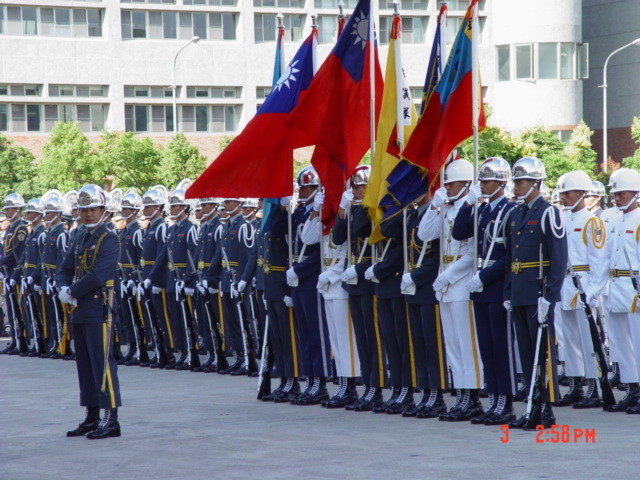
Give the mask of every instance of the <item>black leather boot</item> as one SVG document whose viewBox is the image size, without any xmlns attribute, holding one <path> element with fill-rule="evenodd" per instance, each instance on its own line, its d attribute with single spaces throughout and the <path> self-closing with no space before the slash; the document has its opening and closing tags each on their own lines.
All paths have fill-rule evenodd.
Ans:
<svg viewBox="0 0 640 480">
<path fill-rule="evenodd" d="M 516 401 L 526 401 L 528 392 L 527 389 L 527 385 L 525 381 L 524 376 L 523 374 L 518 374 L 517 377 L 518 381 L 520 385 L 513 400 Z"/>
<path fill-rule="evenodd" d="M 325 404 L 326 408 L 332 409 L 333 408 L 343 408 L 356 402 L 358 398 L 358 393 L 356 387 L 356 379 L 352 377 L 343 377 L 344 383 L 343 382 L 344 388 L 341 396 L 334 401 L 328 400 Z"/>
<path fill-rule="evenodd" d="M 212 371 L 208 368 L 215 363 L 215 352 L 211 351 L 207 360 L 199 366 L 194 368 L 193 371 L 196 372 L 210 372 Z M 204 369 L 209 369 L 207 370 Z"/>
<path fill-rule="evenodd" d="M 135 357 L 135 353 L 137 349 L 137 347 L 135 343 L 129 343 L 127 353 L 121 358 L 116 362 L 120 365 L 124 365 L 127 362 L 132 361 Z"/>
<path fill-rule="evenodd" d="M 391 415 L 402 414 L 406 410 L 415 407 L 415 403 L 413 395 L 414 393 L 414 387 L 403 387 L 397 399 L 392 405 L 388 407 L 385 413 Z"/>
<path fill-rule="evenodd" d="M 582 377 L 569 377 L 569 384 L 570 388 L 569 392 L 565 395 L 558 401 L 554 402 L 553 405 L 559 407 L 572 405 L 579 401 L 584 397 L 584 393 L 582 383 Z"/>
<path fill-rule="evenodd" d="M 465 389 L 463 392 L 463 397 L 462 402 L 458 409 L 450 414 L 446 419 L 450 422 L 467 421 L 483 412 L 482 405 L 479 398 L 479 389 Z"/>
<path fill-rule="evenodd" d="M 285 403 L 292 402 L 292 399 L 298 397 L 300 394 L 300 385 L 297 378 L 286 378 L 286 384 L 281 392 L 273 399 L 274 403 Z"/>
<path fill-rule="evenodd" d="M 637 404 L 640 397 L 640 388 L 638 383 L 629 383 L 626 395 L 615 405 L 608 408 L 608 412 L 626 412 L 627 409 Z"/>
<path fill-rule="evenodd" d="M 117 407 L 112 409 L 105 409 L 105 415 L 95 430 L 87 434 L 87 439 L 101 439 L 111 437 L 117 437 L 121 435 L 120 427 L 117 416 Z"/>
<path fill-rule="evenodd" d="M 353 411 L 360 405 L 364 402 L 368 394 L 371 387 L 365 385 L 365 388 L 363 394 L 351 404 L 345 406 L 345 410 Z"/>
<path fill-rule="evenodd" d="M 498 396 L 493 394 L 489 394 L 489 405 L 487 409 L 480 414 L 472 418 L 470 421 L 471 424 L 479 424 L 484 425 L 487 418 L 492 415 L 495 409 L 497 404 Z"/>
<path fill-rule="evenodd" d="M 9 344 L 7 344 L 1 351 L 0 349 L 0 354 L 7 354 L 16 348 L 16 342 L 12 340 Z"/>
<path fill-rule="evenodd" d="M 448 412 L 445 412 L 439 416 L 439 421 L 448 421 L 449 416 L 460 409 L 462 403 L 463 397 L 463 390 L 459 389 L 455 389 L 456 396 L 456 400 L 454 404 Z"/>
<path fill-rule="evenodd" d="M 587 391 L 584 395 L 582 399 L 577 402 L 573 404 L 573 408 L 577 409 L 581 409 L 594 408 L 602 407 L 603 403 L 598 394 L 595 378 L 587 379 Z"/>
<path fill-rule="evenodd" d="M 100 422 L 100 417 L 99 415 L 100 411 L 100 407 L 86 407 L 86 416 L 83 422 L 79 424 L 77 428 L 66 433 L 66 437 L 70 437 L 83 436 L 90 432 L 95 430 L 98 426 Z"/>
<path fill-rule="evenodd" d="M 384 402 L 382 391 L 382 387 L 369 387 L 369 390 L 366 396 L 361 403 L 354 408 L 354 411 L 360 412 L 367 411 L 371 411 L 375 408 L 381 406 Z"/>
<path fill-rule="evenodd" d="M 419 411 L 425 408 L 428 398 L 429 397 L 428 392 L 421 389 L 416 388 L 413 393 L 420 393 L 420 400 L 417 402 L 410 408 L 405 409 L 402 413 L 402 416 L 407 418 L 410 417 L 415 417 Z"/>
<path fill-rule="evenodd" d="M 372 408 L 373 413 L 385 413 L 388 408 L 395 403 L 401 391 L 401 387 L 392 387 L 392 394 L 387 400 L 382 402 L 378 405 L 373 407 Z"/>
<path fill-rule="evenodd" d="M 314 381 L 314 377 L 308 377 L 307 376 L 306 381 L 307 384 L 305 389 L 300 391 L 297 395 L 291 398 L 290 403 L 296 405 L 297 405 L 300 400 L 305 397 L 308 396 L 313 386 Z M 304 379 L 301 380 L 304 381 Z"/>
<path fill-rule="evenodd" d="M 416 418 L 435 418 L 447 412 L 447 407 L 444 401 L 443 396 L 443 391 L 440 389 L 430 389 L 428 397 L 425 406 L 416 413 Z"/>
<path fill-rule="evenodd" d="M 329 394 L 326 387 L 326 377 L 314 377 L 314 381 L 312 387 L 307 396 L 301 398 L 297 404 L 305 406 L 312 405 L 316 405 L 329 398 Z"/>
<path fill-rule="evenodd" d="M 235 359 L 234 363 L 229 366 L 225 369 L 218 370 L 218 373 L 222 375 L 230 374 L 232 372 L 240 368 L 242 368 L 244 361 L 244 357 L 241 352 L 235 352 Z"/>
<path fill-rule="evenodd" d="M 499 425 L 507 425 L 517 419 L 513 408 L 513 395 L 498 395 L 493 412 L 485 418 L 484 425 L 492 426 Z"/>
<path fill-rule="evenodd" d="M 280 383 L 278 387 L 268 394 L 264 395 L 258 399 L 265 402 L 274 401 L 274 398 L 280 395 L 284 389 L 287 384 L 287 378 L 283 376 L 280 380 Z"/>
<path fill-rule="evenodd" d="M 321 407 L 326 407 L 327 403 L 331 401 L 335 401 L 342 397 L 346 389 L 346 378 L 344 377 L 336 377 L 337 384 L 340 386 L 334 395 L 328 399 L 321 402 Z"/>
</svg>

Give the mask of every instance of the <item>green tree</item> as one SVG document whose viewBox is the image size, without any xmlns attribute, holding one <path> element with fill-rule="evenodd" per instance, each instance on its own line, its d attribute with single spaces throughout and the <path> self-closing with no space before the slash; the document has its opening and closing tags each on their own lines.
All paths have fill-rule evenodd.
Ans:
<svg viewBox="0 0 640 480">
<path fill-rule="evenodd" d="M 480 162 L 489 157 L 501 157 L 513 164 L 520 156 L 520 150 L 511 134 L 495 126 L 487 126 L 484 130 L 480 132 L 478 137 L 479 155 L 478 157 Z M 469 138 L 462 143 L 458 148 L 458 153 L 461 157 L 473 162 L 473 138 Z"/>
<path fill-rule="evenodd" d="M 638 146 L 634 153 L 631 157 L 627 157 L 623 159 L 622 164 L 624 167 L 633 169 L 640 170 L 640 116 L 633 117 L 631 128 L 631 136 L 632 138 Z"/>
<path fill-rule="evenodd" d="M 119 134 L 112 132 L 104 131 L 100 142 L 96 147 L 94 157 L 101 164 L 106 165 L 106 174 L 114 179 L 114 185 L 123 189 L 134 187 L 142 192 L 155 184 L 160 183 L 160 173 L 161 153 L 154 145 L 150 138 L 136 138 L 134 132 L 127 132 L 123 134 Z"/>
<path fill-rule="evenodd" d="M 39 188 L 36 181 L 36 168 L 34 164 L 34 156 L 26 149 L 16 145 L 0 133 L 0 198 L 10 193 L 17 192 L 29 199 L 39 195 Z"/>
<path fill-rule="evenodd" d="M 206 164 L 206 157 L 199 153 L 199 149 L 188 141 L 184 134 L 179 132 L 174 135 L 166 146 L 161 151 L 162 161 L 161 159 L 160 176 L 163 183 L 169 188 L 173 188 L 181 180 L 185 178 L 190 178 L 194 181 L 203 171 Z"/>
<path fill-rule="evenodd" d="M 43 156 L 37 167 L 38 180 L 43 189 L 56 188 L 62 190 L 69 190 L 88 183 L 96 183 L 101 184 L 105 178 L 106 166 L 93 154 L 91 145 L 80 129 L 78 123 L 66 122 L 59 122 L 54 125 L 48 141 L 43 148 Z"/>
</svg>

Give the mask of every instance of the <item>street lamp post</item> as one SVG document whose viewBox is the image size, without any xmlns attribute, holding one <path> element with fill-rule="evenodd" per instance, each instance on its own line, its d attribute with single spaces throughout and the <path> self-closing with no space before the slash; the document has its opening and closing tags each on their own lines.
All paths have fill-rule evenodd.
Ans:
<svg viewBox="0 0 640 480">
<path fill-rule="evenodd" d="M 172 85 L 173 101 L 173 131 L 176 132 L 178 131 L 177 100 L 177 96 L 176 73 L 176 65 L 177 59 L 180 53 L 190 45 L 196 43 L 200 40 L 200 36 L 195 36 L 179 50 L 174 57 L 173 64 L 173 81 Z"/>
<path fill-rule="evenodd" d="M 607 173 L 608 153 L 608 124 L 607 115 L 608 111 L 607 90 L 608 85 L 607 82 L 607 70 L 609 61 L 614 55 L 627 48 L 634 45 L 640 45 L 640 38 L 639 38 L 613 51 L 607 58 L 604 64 L 603 73 L 603 84 L 600 86 L 603 90 L 603 171 Z"/>
</svg>

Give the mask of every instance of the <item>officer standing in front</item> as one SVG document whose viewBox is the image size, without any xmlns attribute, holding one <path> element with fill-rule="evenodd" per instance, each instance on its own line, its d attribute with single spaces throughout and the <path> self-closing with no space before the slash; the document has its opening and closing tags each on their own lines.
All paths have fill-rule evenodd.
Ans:
<svg viewBox="0 0 640 480">
<path fill-rule="evenodd" d="M 76 360 L 80 389 L 80 405 L 86 407 L 86 418 L 76 429 L 66 432 L 69 437 L 86 435 L 88 439 L 99 439 L 121 435 L 117 414 L 121 402 L 116 362 L 113 357 L 112 340 L 112 313 L 114 280 L 119 254 L 118 236 L 104 224 L 106 201 L 106 195 L 100 186 L 90 184 L 83 187 L 79 193 L 78 204 L 85 231 L 65 257 L 58 276 L 59 294 L 60 301 L 74 308 L 71 318 L 76 351 Z M 100 407 L 105 410 L 103 418 L 99 416 Z"/>
</svg>

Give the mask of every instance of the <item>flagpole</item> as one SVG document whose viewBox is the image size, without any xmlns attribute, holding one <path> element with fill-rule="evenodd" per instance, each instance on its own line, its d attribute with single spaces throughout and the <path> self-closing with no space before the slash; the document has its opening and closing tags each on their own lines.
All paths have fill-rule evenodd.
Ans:
<svg viewBox="0 0 640 480">
<path fill-rule="evenodd" d="M 344 1 L 342 0 L 338 0 L 338 11 L 339 9 L 338 18 L 338 27 L 337 36 L 338 38 L 341 34 L 344 28 L 345 20 L 346 17 L 344 13 Z"/>
<path fill-rule="evenodd" d="M 370 142 L 371 160 L 373 160 L 375 156 L 375 139 L 376 135 L 375 128 L 375 77 L 375 38 L 374 19 L 375 1 L 370 0 L 369 7 L 369 61 L 370 97 Z"/>
<path fill-rule="evenodd" d="M 440 15 L 443 15 L 442 22 L 440 26 L 440 58 L 438 64 L 438 78 L 441 78 L 445 63 L 444 59 L 446 52 L 446 43 L 448 22 L 447 9 L 447 2 L 445 1 L 440 2 L 441 7 L 441 11 L 437 21 L 441 21 Z M 443 207 L 440 207 L 440 220 L 439 224 L 440 236 L 439 240 L 440 244 L 439 253 L 439 261 L 440 271 L 442 271 L 444 259 L 444 248 L 445 244 L 444 239 L 444 211 Z M 446 159 L 443 166 L 440 170 L 440 187 L 444 187 L 444 171 L 448 162 Z"/>
<path fill-rule="evenodd" d="M 472 108 L 473 142 L 473 162 L 474 166 L 473 181 L 475 185 L 478 181 L 479 139 L 478 129 L 478 121 L 480 109 L 479 100 L 479 62 L 478 53 L 479 33 L 478 8 L 477 1 L 472 3 L 473 8 L 472 17 Z M 478 209 L 476 204 L 473 209 L 474 215 L 474 229 L 473 258 L 474 260 L 473 269 L 474 274 L 478 268 Z"/>
</svg>

